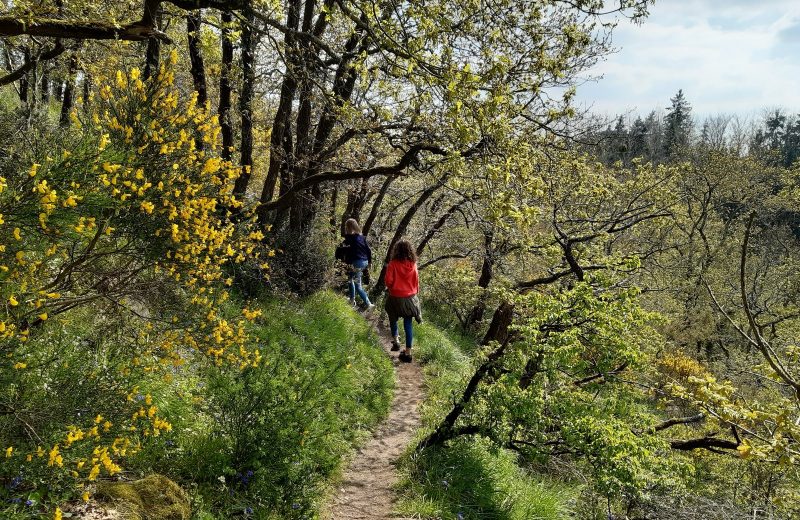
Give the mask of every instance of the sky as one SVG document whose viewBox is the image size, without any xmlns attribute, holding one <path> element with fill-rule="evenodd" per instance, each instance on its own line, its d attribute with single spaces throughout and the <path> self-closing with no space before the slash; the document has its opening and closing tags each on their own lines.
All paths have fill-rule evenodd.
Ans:
<svg viewBox="0 0 800 520">
<path fill-rule="evenodd" d="M 623 19 L 612 36 L 616 51 L 589 72 L 602 78 L 598 82 L 585 84 L 578 88 L 578 102 L 596 113 L 612 116 L 616 114 L 646 114 L 653 110 L 662 110 L 670 105 L 670 98 L 681 88 L 697 117 L 721 114 L 734 114 L 744 117 L 758 117 L 765 109 L 782 107 L 793 113 L 800 111 L 800 3 L 796 0 L 658 0 L 650 9 L 650 15 L 640 26 Z"/>
</svg>

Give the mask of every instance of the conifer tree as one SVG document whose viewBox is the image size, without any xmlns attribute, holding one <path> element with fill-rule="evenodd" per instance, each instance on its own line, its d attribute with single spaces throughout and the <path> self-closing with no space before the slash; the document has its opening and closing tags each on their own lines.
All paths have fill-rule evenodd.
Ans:
<svg viewBox="0 0 800 520">
<path fill-rule="evenodd" d="M 691 114 L 691 107 L 689 103 L 685 98 L 681 88 L 671 100 L 671 106 L 668 110 L 665 120 L 664 152 L 667 159 L 672 160 L 678 157 L 681 153 L 688 145 L 692 127 Z"/>
<path fill-rule="evenodd" d="M 641 117 L 637 117 L 632 126 L 630 131 L 629 138 L 630 146 L 629 157 L 634 158 L 641 157 L 647 159 L 651 159 L 651 150 L 648 141 L 648 127 Z"/>
</svg>

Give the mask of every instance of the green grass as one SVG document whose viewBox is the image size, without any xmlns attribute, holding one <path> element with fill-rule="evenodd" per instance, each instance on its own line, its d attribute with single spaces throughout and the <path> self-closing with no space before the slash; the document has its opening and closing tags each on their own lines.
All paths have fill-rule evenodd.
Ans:
<svg viewBox="0 0 800 520">
<path fill-rule="evenodd" d="M 195 433 L 182 439 L 183 458 L 177 462 L 177 481 L 194 487 L 194 503 L 198 518 L 231 518 L 250 509 L 254 518 L 315 518 L 332 480 L 336 478 L 347 455 L 370 435 L 370 430 L 388 413 L 395 378 L 391 362 L 380 347 L 370 325 L 339 296 L 325 291 L 303 299 L 264 299 L 259 303 L 263 313 L 253 332 L 264 355 L 263 367 L 242 373 L 212 367 L 203 379 L 207 384 L 203 408 L 209 416 L 199 421 Z"/>
<path fill-rule="evenodd" d="M 487 441 L 475 438 L 457 440 L 446 447 L 427 450 L 409 463 L 410 471 L 404 484 L 404 497 L 398 508 L 398 512 L 404 515 L 417 515 L 422 518 L 450 520 L 469 519 L 524 520 L 553 520 L 569 518 L 571 514 L 569 505 L 576 497 L 575 491 L 568 486 L 528 474 L 517 465 L 514 455 L 506 451 L 492 448 Z"/>
<path fill-rule="evenodd" d="M 515 454 L 492 446 L 490 442 L 478 437 L 464 437 L 442 447 L 429 449 L 419 454 L 408 453 L 401 466 L 402 477 L 399 487 L 401 497 L 397 509 L 399 515 L 425 519 L 459 520 L 464 519 L 531 520 L 559 520 L 573 517 L 570 506 L 577 498 L 579 489 L 526 471 L 518 466 Z M 428 394 L 421 411 L 423 426 L 418 438 L 428 433 L 448 410 L 456 396 L 460 394 L 473 368 L 471 357 L 478 349 L 474 340 L 452 329 L 441 328 L 427 322 L 416 329 L 416 357 L 423 364 Z"/>
</svg>

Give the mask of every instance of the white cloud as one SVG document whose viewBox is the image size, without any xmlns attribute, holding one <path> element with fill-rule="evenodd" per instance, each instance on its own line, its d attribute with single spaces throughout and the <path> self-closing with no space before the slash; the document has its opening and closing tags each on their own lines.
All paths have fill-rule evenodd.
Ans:
<svg viewBox="0 0 800 520">
<path fill-rule="evenodd" d="M 604 76 L 598 83 L 585 85 L 579 89 L 579 102 L 593 105 L 596 111 L 613 114 L 631 111 L 642 113 L 666 107 L 670 98 L 679 88 L 683 89 L 696 114 L 702 116 L 723 112 L 745 114 L 756 112 L 764 107 L 781 106 L 794 111 L 800 109 L 800 92 L 796 80 L 800 75 L 800 5 L 793 1 L 775 0 L 764 2 L 745 0 L 668 0 L 659 3 L 653 8 L 649 19 L 639 26 L 622 22 L 614 34 L 614 44 L 620 50 L 596 66 L 590 73 Z"/>
</svg>

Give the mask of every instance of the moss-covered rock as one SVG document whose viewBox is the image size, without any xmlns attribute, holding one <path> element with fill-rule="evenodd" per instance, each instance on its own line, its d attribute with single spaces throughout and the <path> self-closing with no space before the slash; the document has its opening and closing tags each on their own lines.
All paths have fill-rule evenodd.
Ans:
<svg viewBox="0 0 800 520">
<path fill-rule="evenodd" d="M 138 481 L 130 482 L 102 483 L 98 485 L 97 497 L 114 503 L 127 520 L 189 520 L 191 513 L 190 502 L 186 493 L 173 481 L 161 475 L 154 474 Z"/>
</svg>

